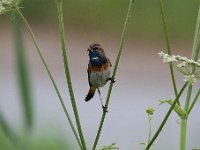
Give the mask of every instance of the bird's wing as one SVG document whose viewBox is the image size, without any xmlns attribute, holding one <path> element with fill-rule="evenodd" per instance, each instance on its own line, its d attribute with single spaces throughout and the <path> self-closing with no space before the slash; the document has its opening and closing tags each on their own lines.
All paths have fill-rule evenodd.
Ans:
<svg viewBox="0 0 200 150">
<path fill-rule="evenodd" d="M 89 63 L 88 66 L 88 70 L 87 68 L 88 77 L 88 81 L 90 88 L 91 86 L 90 77 L 91 71 L 91 67 Z"/>
</svg>

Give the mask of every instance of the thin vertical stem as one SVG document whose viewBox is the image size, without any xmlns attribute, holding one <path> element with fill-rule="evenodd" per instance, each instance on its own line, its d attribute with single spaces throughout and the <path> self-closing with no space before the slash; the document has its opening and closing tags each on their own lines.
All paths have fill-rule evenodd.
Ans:
<svg viewBox="0 0 200 150">
<path fill-rule="evenodd" d="M 200 88 L 197 92 L 193 101 L 189 108 L 188 112 L 188 116 L 189 115 L 194 106 L 200 95 Z"/>
<path fill-rule="evenodd" d="M 165 37 L 167 49 L 169 55 L 171 55 L 171 50 L 169 37 L 167 29 L 166 18 L 164 8 L 163 0 L 160 0 L 160 6 L 162 21 L 163 25 L 165 34 Z"/>
<path fill-rule="evenodd" d="M 185 106 L 184 110 L 187 112 L 189 108 L 190 102 L 192 91 L 192 86 L 191 83 L 188 87 L 187 95 L 186 99 Z"/>
<path fill-rule="evenodd" d="M 134 0 L 130 0 L 130 1 L 127 13 L 126 18 L 123 29 L 122 33 L 119 47 L 118 52 L 118 53 L 115 63 L 113 72 L 112 77 L 113 81 L 115 78 L 116 74 L 118 67 L 118 66 L 122 52 L 125 38 L 126 37 L 126 33 L 128 25 L 131 15 L 130 12 L 131 14 L 131 9 L 134 2 Z M 95 150 L 98 142 L 99 140 L 99 139 L 102 129 L 106 115 L 106 111 L 103 111 L 103 112 L 99 126 L 98 130 L 93 146 L 92 150 Z M 113 86 L 113 82 L 111 82 L 109 87 L 106 101 L 105 107 L 108 108 L 109 103 L 112 90 Z"/>
<path fill-rule="evenodd" d="M 165 34 L 166 43 L 168 54 L 171 55 L 171 50 L 169 36 L 167 31 L 167 27 L 165 13 L 164 9 L 163 0 L 160 0 L 160 7 L 162 20 Z M 175 97 L 177 97 L 177 88 L 174 74 L 174 70 L 172 65 L 171 63 L 169 64 L 171 76 L 172 80 L 173 86 Z M 178 103 L 180 106 L 180 103 L 178 99 Z"/>
<path fill-rule="evenodd" d="M 151 121 L 152 117 L 148 114 L 149 125 L 149 129 L 148 140 L 148 144 L 150 142 L 151 134 Z"/>
<path fill-rule="evenodd" d="M 200 6 L 199 4 L 199 9 L 198 11 L 196 27 L 194 39 L 192 51 L 192 59 L 195 61 L 197 61 L 200 50 Z M 185 104 L 185 108 L 184 108 L 187 113 L 188 111 L 188 116 L 189 114 L 197 100 L 200 92 L 197 92 L 197 94 L 194 99 L 194 100 L 191 105 L 191 107 L 190 108 L 190 103 L 192 91 L 193 86 L 190 84 L 188 88 L 188 90 Z M 181 133 L 180 142 L 180 150 L 186 150 L 186 142 L 187 126 L 187 120 L 182 120 L 181 123 L 181 128 L 180 135 Z M 195 67 L 193 67 L 192 72 L 195 73 Z"/>
<path fill-rule="evenodd" d="M 196 26 L 194 39 L 192 51 L 192 59 L 196 61 L 198 58 L 198 56 L 200 52 L 200 5 L 199 3 L 199 8 L 197 18 Z"/>
<path fill-rule="evenodd" d="M 198 56 L 200 51 L 200 5 L 199 3 L 199 8 L 197 17 L 197 21 L 196 26 L 194 39 L 192 51 L 192 58 L 195 62 L 196 61 L 198 60 Z M 192 86 L 191 84 L 188 88 L 188 90 L 185 106 L 185 111 L 187 112 L 189 108 L 191 98 L 192 90 Z M 193 73 L 195 72 L 195 68 L 194 66 L 192 71 Z"/>
<path fill-rule="evenodd" d="M 53 85 L 60 102 L 66 116 L 69 122 L 71 128 L 80 147 L 81 149 L 82 147 L 82 146 L 79 140 L 78 135 L 76 132 L 76 131 L 73 124 L 70 116 L 66 108 L 62 97 L 61 96 L 61 95 L 59 91 L 56 83 L 48 67 L 44 58 L 38 45 L 35 37 L 26 19 L 21 12 L 19 8 L 16 8 L 17 13 L 18 13 L 24 22 L 27 27 L 34 44 L 41 60 L 43 65 L 44 65 L 45 68 L 51 81 Z"/>
<path fill-rule="evenodd" d="M 67 51 L 66 53 L 65 39 L 64 28 L 63 13 L 62 0 L 57 0 L 58 17 L 59 23 L 60 40 L 61 41 L 62 53 L 64 66 L 66 78 L 67 83 L 69 91 L 71 102 L 73 109 L 74 115 L 76 120 L 76 124 L 78 129 L 78 131 L 82 145 L 83 149 L 85 150 L 87 149 L 86 146 L 83 133 L 82 130 L 79 116 L 77 107 L 73 90 L 72 85 L 70 73 L 68 62 Z"/>
<path fill-rule="evenodd" d="M 180 150 L 186 150 L 186 136 L 187 132 L 186 134 L 187 128 L 187 119 L 182 119 L 181 121 L 180 136 Z"/>
<path fill-rule="evenodd" d="M 167 113 L 158 129 L 156 133 L 155 133 L 153 137 L 146 147 L 145 150 L 149 150 L 152 145 L 162 130 L 169 117 L 171 113 L 174 108 L 174 107 L 178 101 L 178 100 L 182 94 L 186 87 L 188 83 L 187 81 L 181 89 L 173 103 Z"/>
</svg>

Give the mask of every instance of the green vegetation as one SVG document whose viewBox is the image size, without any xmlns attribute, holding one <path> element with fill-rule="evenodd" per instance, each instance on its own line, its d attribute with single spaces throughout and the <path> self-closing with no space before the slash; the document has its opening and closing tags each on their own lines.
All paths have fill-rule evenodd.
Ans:
<svg viewBox="0 0 200 150">
<path fill-rule="evenodd" d="M 83 30 L 87 29 L 92 32 L 97 30 L 100 31 L 105 31 L 116 32 L 122 29 L 121 24 L 123 24 L 124 18 L 127 9 L 128 1 L 124 0 L 95 0 L 97 1 L 88 0 L 80 1 L 67 0 L 63 1 L 64 15 L 64 19 L 66 23 L 67 28 L 77 30 Z M 172 1 L 165 1 L 166 15 L 168 21 L 168 25 L 170 32 L 171 37 L 182 39 L 192 39 L 194 32 L 196 17 L 198 6 L 199 0 L 180 0 L 174 0 Z M 129 31 L 129 33 L 135 33 L 129 36 L 138 37 L 155 37 L 160 38 L 161 36 L 162 23 L 160 18 L 161 18 L 158 0 L 140 0 L 135 2 L 133 18 L 131 20 Z M 50 23 L 57 24 L 56 15 L 55 0 L 27 0 L 23 2 L 22 7 L 23 7 L 22 11 L 28 19 L 38 24 L 38 25 L 43 24 Z"/>
<path fill-rule="evenodd" d="M 63 137 L 64 138 L 59 137 L 59 138 L 52 135 L 44 135 L 46 136 L 42 136 L 31 138 L 31 142 L 29 141 L 25 138 L 23 138 L 23 143 L 26 148 L 25 150 L 68 150 L 73 149 L 73 146 L 68 143 L 70 142 L 66 142 L 65 138 Z M 12 144 L 11 142 L 4 133 L 1 132 L 1 129 L 0 131 L 0 149 L 3 150 L 18 150 L 17 147 Z M 18 148 L 20 149 L 19 150 L 24 150 L 22 149 Z"/>
<path fill-rule="evenodd" d="M 199 71 L 200 65 L 198 61 L 199 56 L 200 52 L 200 3 L 199 6 L 196 22 L 196 28 L 193 42 L 193 46 L 191 54 L 191 59 L 184 57 L 172 55 L 171 52 L 170 43 L 168 35 L 167 26 L 164 7 L 163 0 L 160 0 L 160 6 L 163 24 L 164 30 L 165 31 L 166 45 L 168 54 L 164 54 L 162 51 L 159 55 L 163 58 L 163 63 L 168 63 L 170 67 L 170 72 L 173 83 L 173 87 L 175 95 L 175 100 L 168 103 L 171 105 L 171 106 L 164 118 L 158 129 L 146 147 L 145 150 L 149 150 L 152 145 L 158 136 L 161 132 L 170 115 L 173 110 L 179 115 L 181 121 L 180 126 L 180 150 L 186 150 L 187 136 L 187 125 L 188 121 L 187 119 L 189 116 L 191 110 L 196 102 L 197 98 L 197 96 L 198 98 L 200 93 L 200 89 L 198 86 L 197 90 L 199 91 L 195 92 L 195 96 L 191 104 L 191 99 L 193 88 L 194 82 L 195 84 L 199 77 Z M 177 69 L 179 71 L 185 76 L 185 80 L 184 81 L 186 82 L 178 94 L 177 95 L 177 91 L 173 67 Z M 187 86 L 188 82 L 189 83 L 184 104 L 184 108 L 181 108 L 181 104 L 179 101 L 179 99 L 181 95 L 184 91 Z"/>
<path fill-rule="evenodd" d="M 31 80 L 29 78 L 29 73 L 27 65 L 25 50 L 24 48 L 23 41 L 22 31 L 20 30 L 21 24 L 20 20 L 15 13 L 12 14 L 12 18 L 11 20 L 13 24 L 13 29 L 15 42 L 16 64 L 18 80 L 19 88 L 21 94 L 21 98 L 23 106 L 24 123 L 27 129 L 29 129 L 32 127 L 33 123 L 33 113 L 32 96 L 30 84 Z"/>
</svg>

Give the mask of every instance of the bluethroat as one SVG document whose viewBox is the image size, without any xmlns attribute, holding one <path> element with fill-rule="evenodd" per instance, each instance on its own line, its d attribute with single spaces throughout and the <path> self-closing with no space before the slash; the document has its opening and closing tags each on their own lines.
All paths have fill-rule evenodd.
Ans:
<svg viewBox="0 0 200 150">
<path fill-rule="evenodd" d="M 114 82 L 111 78 L 111 69 L 112 65 L 110 61 L 106 56 L 104 50 L 101 46 L 100 44 L 94 43 L 88 46 L 90 47 L 87 49 L 89 57 L 89 62 L 87 71 L 88 75 L 88 80 L 90 88 L 88 93 L 85 99 L 86 102 L 92 99 L 95 93 L 95 92 L 97 88 L 100 97 L 101 103 L 103 110 L 105 110 L 106 109 L 102 102 L 100 90 L 99 88 L 104 86 L 110 79 L 113 83 Z"/>
</svg>

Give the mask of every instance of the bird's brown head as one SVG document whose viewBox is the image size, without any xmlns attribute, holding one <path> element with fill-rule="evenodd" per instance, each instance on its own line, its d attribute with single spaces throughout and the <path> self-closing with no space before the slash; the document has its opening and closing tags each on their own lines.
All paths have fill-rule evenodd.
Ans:
<svg viewBox="0 0 200 150">
<path fill-rule="evenodd" d="M 90 59 L 96 59 L 100 58 L 105 57 L 105 53 L 103 48 L 102 48 L 100 44 L 94 43 L 92 44 L 90 44 L 88 49 L 86 50 L 90 53 L 89 54 Z"/>
</svg>

